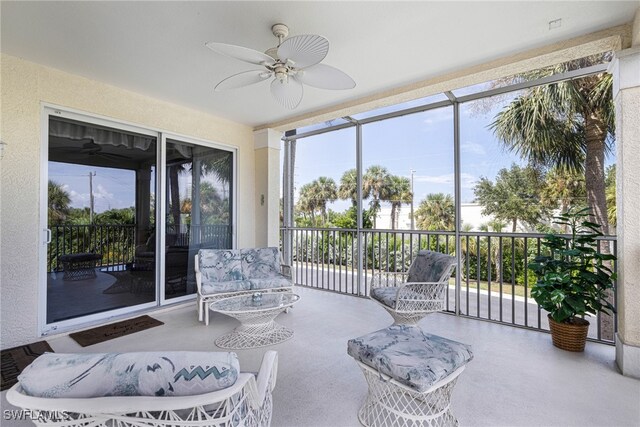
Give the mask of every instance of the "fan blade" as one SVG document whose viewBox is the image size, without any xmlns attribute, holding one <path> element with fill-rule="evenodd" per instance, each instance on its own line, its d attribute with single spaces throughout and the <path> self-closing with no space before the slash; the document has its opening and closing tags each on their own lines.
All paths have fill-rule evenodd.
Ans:
<svg viewBox="0 0 640 427">
<path fill-rule="evenodd" d="M 278 58 L 282 61 L 290 60 L 294 62 L 295 67 L 299 69 L 311 66 L 319 63 L 325 58 L 328 52 L 329 46 L 328 40 L 321 36 L 317 35 L 301 35 L 286 39 L 277 49 Z"/>
<path fill-rule="evenodd" d="M 273 65 L 275 62 L 273 58 L 261 52 L 240 46 L 214 42 L 209 42 L 205 44 L 205 46 L 217 53 L 236 59 L 256 65 L 262 65 L 266 64 Z"/>
<path fill-rule="evenodd" d="M 251 70 L 236 74 L 226 78 L 217 84 L 214 89 L 216 91 L 221 91 L 230 89 L 234 89 L 258 83 L 265 80 L 270 77 L 271 77 L 272 73 L 260 70 Z"/>
<path fill-rule="evenodd" d="M 303 94 L 303 88 L 301 83 L 291 76 L 284 83 L 277 79 L 274 79 L 271 84 L 271 92 L 275 99 L 284 107 L 290 109 L 295 109 L 301 101 Z"/>
<path fill-rule="evenodd" d="M 355 81 L 345 73 L 338 69 L 324 64 L 318 64 L 299 71 L 296 75 L 297 79 L 304 84 L 318 88 L 336 90 L 351 89 L 355 87 L 356 85 Z"/>
</svg>

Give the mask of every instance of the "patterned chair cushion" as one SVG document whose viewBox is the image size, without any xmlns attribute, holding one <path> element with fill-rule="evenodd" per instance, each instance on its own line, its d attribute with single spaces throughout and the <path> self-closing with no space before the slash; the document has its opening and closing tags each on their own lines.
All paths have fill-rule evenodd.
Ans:
<svg viewBox="0 0 640 427">
<path fill-rule="evenodd" d="M 423 332 L 418 326 L 395 325 L 348 341 L 348 354 L 361 362 L 411 388 L 423 393 L 436 383 L 444 379 L 474 358 L 470 346 L 441 337 Z"/>
<path fill-rule="evenodd" d="M 268 248 L 256 248 L 244 249 L 240 250 L 241 258 L 242 271 L 245 277 L 251 279 L 267 279 L 281 274 L 280 268 L 279 251 L 277 247 L 270 247 Z"/>
<path fill-rule="evenodd" d="M 201 249 L 199 252 L 199 265 L 202 276 L 202 284 L 216 282 L 245 280 L 246 278 L 242 270 L 242 265 L 240 251 L 236 250 L 225 250 Z"/>
<path fill-rule="evenodd" d="M 407 282 L 439 282 L 444 279 L 443 275 L 447 274 L 456 262 L 455 257 L 437 252 L 425 250 L 421 250 L 411 265 L 408 272 Z"/>
<path fill-rule="evenodd" d="M 292 287 L 292 281 L 287 277 L 281 274 L 272 277 L 266 278 L 260 278 L 256 279 L 252 278 L 248 281 L 251 283 L 251 290 L 270 289 L 275 288 L 288 287 Z"/>
<path fill-rule="evenodd" d="M 371 289 L 371 293 L 370 294 L 372 298 L 391 308 L 395 307 L 397 293 L 398 291 L 398 287 L 383 287 L 381 288 L 375 288 Z"/>
<path fill-rule="evenodd" d="M 85 398 L 115 396 L 192 396 L 224 389 L 234 384 L 238 378 L 239 362 L 236 354 L 231 352 L 202 352 L 169 351 L 161 352 L 64 354 L 54 353 L 44 353 L 33 362 L 17 377 L 26 395 L 49 398 Z"/>
<path fill-rule="evenodd" d="M 234 280 L 230 281 L 208 282 L 202 284 L 201 289 L 201 295 L 207 295 L 219 293 L 246 291 L 252 289 L 251 281 L 247 280 Z"/>
</svg>

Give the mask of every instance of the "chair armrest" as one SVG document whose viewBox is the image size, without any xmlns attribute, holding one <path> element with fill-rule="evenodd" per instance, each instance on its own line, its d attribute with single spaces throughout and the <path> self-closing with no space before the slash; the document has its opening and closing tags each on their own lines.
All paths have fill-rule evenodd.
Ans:
<svg viewBox="0 0 640 427">
<path fill-rule="evenodd" d="M 278 353 L 272 350 L 271 351 L 267 351 L 263 357 L 260 369 L 257 376 L 255 383 L 250 382 L 249 390 L 251 398 L 249 402 L 254 409 L 259 409 L 262 405 L 267 395 L 271 393 L 274 388 L 276 383 L 278 363 Z"/>
<path fill-rule="evenodd" d="M 371 288 L 394 287 L 403 285 L 406 281 L 408 274 L 407 272 L 386 272 L 382 271 L 373 274 L 371 284 Z"/>
<path fill-rule="evenodd" d="M 285 264 L 281 264 L 280 266 L 282 275 L 286 276 L 288 279 L 292 279 L 292 267 L 289 265 Z"/>
</svg>

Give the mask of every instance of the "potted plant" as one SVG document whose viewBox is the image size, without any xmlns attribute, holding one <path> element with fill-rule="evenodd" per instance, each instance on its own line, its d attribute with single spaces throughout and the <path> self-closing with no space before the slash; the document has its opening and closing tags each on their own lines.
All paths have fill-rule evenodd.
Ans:
<svg viewBox="0 0 640 427">
<path fill-rule="evenodd" d="M 551 250 L 549 255 L 537 256 L 529 266 L 536 276 L 537 280 L 531 291 L 531 295 L 540 306 L 549 313 L 548 318 L 554 346 L 569 351 L 583 351 L 590 322 L 584 319 L 584 315 L 594 315 L 599 312 L 611 314 L 615 309 L 607 299 L 607 290 L 612 288 L 616 275 L 610 267 L 611 262 L 616 260 L 616 256 L 598 251 L 597 238 L 603 235 L 599 230 L 601 226 L 589 221 L 590 212 L 588 208 L 570 209 L 567 213 L 554 217 L 554 223 L 566 226 L 569 231 L 569 235 L 546 234 L 542 244 Z"/>
</svg>

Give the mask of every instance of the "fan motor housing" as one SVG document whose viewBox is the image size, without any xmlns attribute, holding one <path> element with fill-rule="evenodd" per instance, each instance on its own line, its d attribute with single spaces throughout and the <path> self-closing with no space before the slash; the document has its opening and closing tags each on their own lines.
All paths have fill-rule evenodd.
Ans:
<svg viewBox="0 0 640 427">
<path fill-rule="evenodd" d="M 288 36 L 289 32 L 289 29 L 287 25 L 280 23 L 276 24 L 274 24 L 271 29 L 274 36 L 276 36 L 281 41 Z"/>
</svg>

